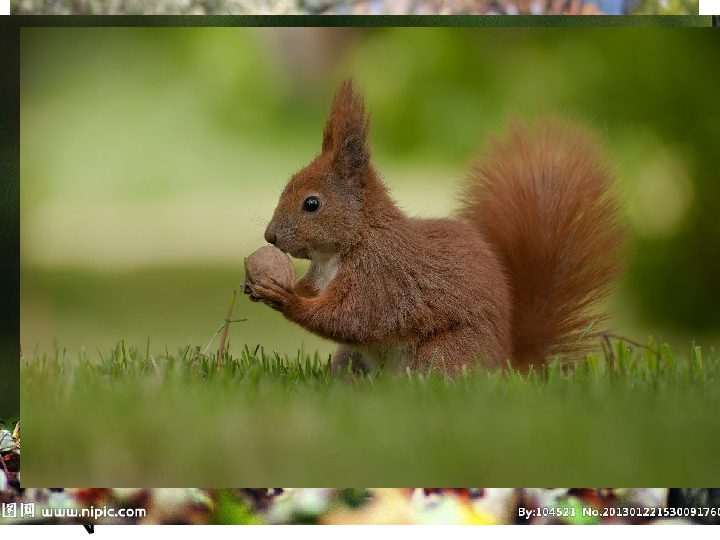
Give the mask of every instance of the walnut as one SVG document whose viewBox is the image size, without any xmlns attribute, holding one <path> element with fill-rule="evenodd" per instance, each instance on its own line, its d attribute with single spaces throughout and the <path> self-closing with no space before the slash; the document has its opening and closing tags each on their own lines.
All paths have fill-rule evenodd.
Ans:
<svg viewBox="0 0 720 540">
<path fill-rule="evenodd" d="M 280 284 L 287 287 L 292 287 L 295 283 L 295 269 L 289 257 L 281 250 L 273 246 L 268 245 L 262 247 L 253 253 L 247 258 L 246 265 L 246 281 L 253 284 L 258 279 L 264 279 L 273 278 Z M 246 286 L 246 292 L 250 291 Z"/>
</svg>

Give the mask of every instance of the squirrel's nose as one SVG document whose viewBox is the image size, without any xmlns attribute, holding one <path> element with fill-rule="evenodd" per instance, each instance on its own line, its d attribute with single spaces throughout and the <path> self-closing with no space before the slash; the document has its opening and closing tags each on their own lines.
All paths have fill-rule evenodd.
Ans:
<svg viewBox="0 0 720 540">
<path fill-rule="evenodd" d="M 268 229 L 265 233 L 265 240 L 270 244 L 275 245 L 277 239 L 276 234 Z"/>
</svg>

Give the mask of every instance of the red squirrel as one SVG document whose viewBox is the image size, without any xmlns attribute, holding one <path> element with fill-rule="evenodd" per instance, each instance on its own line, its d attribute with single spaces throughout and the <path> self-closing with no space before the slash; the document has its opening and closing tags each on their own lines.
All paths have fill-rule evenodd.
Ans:
<svg viewBox="0 0 720 540">
<path fill-rule="evenodd" d="M 332 359 L 332 372 L 385 370 L 397 373 L 407 370 L 445 369 L 452 375 L 478 365 L 490 370 L 508 365 L 522 370 L 553 357 L 588 351 L 598 326 L 608 316 L 596 311 L 623 265 L 624 228 L 619 217 L 619 198 L 613 187 L 614 175 L 602 154 L 595 136 L 583 128 L 554 118 L 532 125 L 512 121 L 507 138 L 492 140 L 472 168 L 456 219 L 421 219 L 407 216 L 398 209 L 372 163 L 364 101 L 349 78 L 338 87 L 323 131 L 321 154 L 289 180 L 265 233 L 265 240 L 294 257 L 311 260 L 307 273 L 292 286 L 284 286 L 270 276 L 250 286 L 251 300 L 261 301 L 310 332 L 340 344 Z"/>
</svg>

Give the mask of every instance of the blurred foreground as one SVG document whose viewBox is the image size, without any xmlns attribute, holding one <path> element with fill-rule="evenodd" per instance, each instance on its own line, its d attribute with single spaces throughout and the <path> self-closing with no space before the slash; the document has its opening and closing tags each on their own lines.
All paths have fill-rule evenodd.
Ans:
<svg viewBox="0 0 720 540">
<path fill-rule="evenodd" d="M 318 355 L 285 357 L 259 347 L 235 345 L 233 356 L 224 350 L 219 364 L 217 353 L 189 345 L 156 356 L 118 342 L 111 350 L 81 351 L 79 355 L 27 356 L 21 360 L 21 406 L 24 432 L 23 479 L 24 487 L 83 485 L 119 487 L 265 485 L 451 484 L 476 483 L 522 485 L 572 484 L 579 479 L 588 484 L 679 485 L 720 482 L 720 355 L 694 346 L 679 355 L 649 339 L 646 346 L 613 341 L 605 359 L 592 355 L 564 369 L 555 362 L 522 375 L 511 370 L 489 374 L 478 367 L 451 380 L 438 364 L 432 372 L 392 376 L 382 372 L 332 377 L 328 363 Z M 527 448 L 532 448 L 532 460 L 527 459 Z"/>
</svg>

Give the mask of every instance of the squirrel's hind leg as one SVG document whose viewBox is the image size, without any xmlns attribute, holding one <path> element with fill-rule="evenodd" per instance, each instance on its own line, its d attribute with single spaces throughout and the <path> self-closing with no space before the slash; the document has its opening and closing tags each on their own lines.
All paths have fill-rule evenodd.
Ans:
<svg viewBox="0 0 720 540">
<path fill-rule="evenodd" d="M 348 369 L 350 368 L 354 374 L 361 375 L 367 373 L 369 369 L 362 356 L 358 351 L 352 351 L 347 347 L 343 345 L 340 345 L 333 356 L 331 363 L 331 369 L 333 376 L 342 376 L 348 374 Z"/>
<path fill-rule="evenodd" d="M 493 367 L 494 362 L 491 354 L 481 352 L 491 350 L 494 344 L 487 343 L 483 344 L 478 330 L 468 327 L 454 329 L 434 335 L 431 339 L 421 342 L 418 346 L 413 363 L 413 369 L 418 371 L 425 372 L 432 366 L 433 371 L 438 372 L 446 371 L 451 377 L 455 377 L 461 373 L 463 365 L 471 372 L 478 366 L 486 368 Z"/>
</svg>

